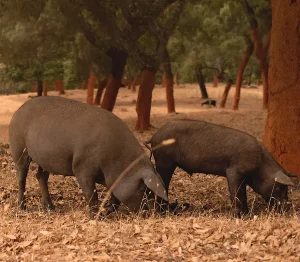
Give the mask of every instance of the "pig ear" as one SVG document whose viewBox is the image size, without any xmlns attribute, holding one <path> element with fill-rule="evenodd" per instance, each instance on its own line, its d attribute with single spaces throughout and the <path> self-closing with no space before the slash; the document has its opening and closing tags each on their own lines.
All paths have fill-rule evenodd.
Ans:
<svg viewBox="0 0 300 262">
<path fill-rule="evenodd" d="M 296 175 L 285 170 L 284 169 L 284 172 L 287 176 L 292 177 L 297 177 L 297 175 Z"/>
<path fill-rule="evenodd" d="M 143 179 L 144 182 L 146 186 L 158 196 L 162 198 L 167 201 L 168 201 L 168 199 L 165 187 L 164 187 L 163 183 L 155 173 L 150 174 L 152 175 L 146 175 Z"/>
<path fill-rule="evenodd" d="M 277 182 L 283 185 L 291 186 L 295 186 L 294 182 L 286 175 L 281 171 L 279 171 L 274 175 L 275 177 L 275 182 Z"/>
</svg>

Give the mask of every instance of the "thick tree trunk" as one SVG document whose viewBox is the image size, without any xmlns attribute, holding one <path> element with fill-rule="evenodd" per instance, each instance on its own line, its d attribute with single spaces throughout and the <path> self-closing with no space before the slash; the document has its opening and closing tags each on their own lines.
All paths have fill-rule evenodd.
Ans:
<svg viewBox="0 0 300 262">
<path fill-rule="evenodd" d="M 43 92 L 43 81 L 41 80 L 37 80 L 37 96 L 42 96 Z"/>
<path fill-rule="evenodd" d="M 138 117 L 136 125 L 136 130 L 143 131 L 149 129 L 150 126 L 151 128 L 150 119 L 151 107 L 152 97 L 152 93 L 155 83 L 155 72 L 153 72 L 149 70 L 144 70 L 142 73 L 140 86 L 138 96 L 136 108 L 137 113 Z"/>
<path fill-rule="evenodd" d="M 110 77 L 107 83 L 106 89 L 103 100 L 100 107 L 109 111 L 112 111 L 114 107 L 118 93 L 120 87 L 122 82 L 122 78 L 124 71 L 127 57 L 126 53 L 120 50 L 115 49 L 111 49 L 108 53 L 112 60 L 112 77 Z"/>
<path fill-rule="evenodd" d="M 37 83 L 35 82 L 34 81 L 31 85 L 31 92 L 37 92 Z"/>
<path fill-rule="evenodd" d="M 229 79 L 226 84 L 223 95 L 221 101 L 220 106 L 221 108 L 225 108 L 226 103 L 229 92 L 232 84 L 232 80 L 230 79 Z"/>
<path fill-rule="evenodd" d="M 215 74 L 213 77 L 213 87 L 218 87 L 219 79 L 217 75 Z"/>
<path fill-rule="evenodd" d="M 171 63 L 168 51 L 166 48 L 163 55 L 163 61 L 162 66 L 163 64 L 163 68 L 165 79 L 166 95 L 167 103 L 167 107 L 168 113 L 175 113 L 175 107 L 174 94 L 174 90 L 173 75 L 172 70 Z"/>
<path fill-rule="evenodd" d="M 84 90 L 88 89 L 87 88 L 87 83 L 85 79 L 82 83 L 81 89 Z"/>
<path fill-rule="evenodd" d="M 202 72 L 202 67 L 200 66 L 199 65 L 196 69 L 196 75 L 197 81 L 199 85 L 201 93 L 202 99 L 207 99 L 209 98 L 208 95 L 205 84 L 205 80 L 204 76 Z"/>
<path fill-rule="evenodd" d="M 250 39 L 247 42 L 248 47 L 247 50 L 244 55 L 244 57 L 239 67 L 237 74 L 236 82 L 235 93 L 233 104 L 233 110 L 238 110 L 239 106 L 240 94 L 243 78 L 243 74 L 246 67 L 252 54 L 253 50 L 253 44 Z"/>
<path fill-rule="evenodd" d="M 90 75 L 88 83 L 87 94 L 87 98 L 86 103 L 89 104 L 93 104 L 93 97 L 94 91 L 96 80 L 97 80 L 94 72 L 90 72 Z"/>
<path fill-rule="evenodd" d="M 103 89 L 104 90 L 106 86 L 108 81 L 108 77 L 105 78 L 99 83 L 95 99 L 94 104 L 96 105 L 100 105 L 101 98 L 103 93 Z"/>
<path fill-rule="evenodd" d="M 300 33 L 299 29 L 300 21 L 300 1 L 283 1 L 271 0 L 272 10 L 272 34 L 270 55 L 271 59 L 269 74 L 270 85 L 268 113 L 263 141 L 266 147 L 280 164 L 288 171 L 300 176 L 300 152 L 299 148 L 300 142 L 300 97 L 299 93 L 300 81 Z"/>
<path fill-rule="evenodd" d="M 43 90 L 43 96 L 47 96 L 48 88 L 48 81 L 46 80 L 44 81 Z"/>
</svg>

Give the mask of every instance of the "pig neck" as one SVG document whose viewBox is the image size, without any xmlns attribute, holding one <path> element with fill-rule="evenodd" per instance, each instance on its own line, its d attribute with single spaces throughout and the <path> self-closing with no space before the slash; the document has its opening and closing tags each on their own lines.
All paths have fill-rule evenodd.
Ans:
<svg viewBox="0 0 300 262">
<path fill-rule="evenodd" d="M 249 180 L 249 184 L 253 189 L 254 191 L 262 195 L 265 193 L 267 188 L 274 183 L 275 175 L 278 171 L 282 170 L 282 169 L 276 161 L 268 151 L 263 147 L 262 151 L 263 153 L 261 163 L 257 171 L 252 174 L 252 178 L 250 182 Z"/>
</svg>

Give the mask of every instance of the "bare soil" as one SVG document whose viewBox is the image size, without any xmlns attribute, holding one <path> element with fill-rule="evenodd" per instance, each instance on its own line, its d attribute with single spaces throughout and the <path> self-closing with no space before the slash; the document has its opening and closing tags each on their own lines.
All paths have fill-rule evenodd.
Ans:
<svg viewBox="0 0 300 262">
<path fill-rule="evenodd" d="M 179 203 L 190 202 L 191 207 L 177 216 L 169 214 L 165 217 L 152 216 L 144 219 L 142 214 L 130 214 L 124 206 L 120 211 L 106 217 L 100 221 L 89 221 L 87 209 L 82 193 L 73 177 L 51 176 L 49 182 L 50 193 L 56 207 L 55 211 L 46 212 L 41 209 L 38 183 L 35 178 L 36 166 L 31 166 L 27 180 L 27 209 L 24 213 L 16 209 L 17 186 L 14 167 L 8 149 L 8 125 L 13 114 L 28 98 L 28 94 L 0 96 L 0 261 L 218 261 L 300 261 L 300 225 L 299 215 L 300 201 L 299 186 L 290 190 L 290 198 L 293 204 L 293 209 L 282 215 L 266 212 L 267 203 L 249 189 L 248 194 L 248 202 L 251 212 L 247 217 L 236 219 L 232 217 L 226 179 L 209 175 L 197 174 L 190 176 L 178 168 L 171 182 L 170 195 L 171 202 L 177 199 Z M 126 122 L 140 142 L 147 140 L 160 127 L 171 119 L 186 118 L 203 120 L 236 128 L 251 134 L 260 140 L 264 130 L 266 112 L 262 110 L 262 89 L 243 88 L 239 111 L 231 110 L 233 93 L 232 89 L 227 102 L 227 109 L 201 107 L 200 91 L 197 85 L 182 85 L 175 89 L 176 110 L 179 114 L 168 115 L 164 88 L 157 86 L 153 93 L 152 120 L 153 129 L 143 133 L 136 132 L 134 128 L 136 119 L 135 102 L 137 94 L 121 87 L 114 113 Z M 87 91 L 77 90 L 68 90 L 64 96 L 85 102 Z M 219 103 L 225 85 L 214 88 L 208 84 L 208 94 Z M 106 189 L 99 186 L 99 197 L 103 198 Z M 57 95 L 55 91 L 48 95 Z"/>
</svg>

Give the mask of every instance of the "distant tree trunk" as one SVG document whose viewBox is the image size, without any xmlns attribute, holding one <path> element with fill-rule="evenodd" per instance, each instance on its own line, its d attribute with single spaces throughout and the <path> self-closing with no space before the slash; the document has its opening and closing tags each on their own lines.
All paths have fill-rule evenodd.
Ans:
<svg viewBox="0 0 300 262">
<path fill-rule="evenodd" d="M 174 79 L 176 87 L 179 87 L 179 82 L 178 73 L 176 73 Z"/>
<path fill-rule="evenodd" d="M 100 105 L 101 98 L 103 93 L 103 89 L 104 90 L 106 86 L 108 81 L 108 77 L 105 78 L 99 83 L 98 88 L 95 99 L 94 104 L 96 105 Z"/>
<path fill-rule="evenodd" d="M 166 93 L 167 103 L 167 107 L 168 113 L 175 113 L 175 106 L 174 95 L 173 80 L 173 76 L 169 54 L 167 49 L 165 48 L 163 56 L 163 64 L 162 62 L 165 79 Z"/>
<path fill-rule="evenodd" d="M 150 120 L 151 107 L 152 97 L 152 93 L 155 83 L 155 72 L 146 69 L 142 73 L 140 85 L 137 102 L 136 109 L 138 117 L 135 129 L 141 131 L 147 130 L 151 127 Z"/>
<path fill-rule="evenodd" d="M 118 93 L 120 87 L 122 82 L 122 77 L 124 72 L 127 56 L 127 54 L 123 51 L 116 49 L 111 49 L 108 53 L 112 60 L 112 71 L 111 69 L 112 74 L 107 83 L 106 89 L 103 100 L 100 107 L 109 111 L 112 111 L 114 107 Z"/>
<path fill-rule="evenodd" d="M 252 39 L 246 39 L 248 48 L 247 49 L 244 55 L 244 56 L 243 60 L 242 60 L 237 73 L 236 83 L 234 100 L 233 103 L 233 110 L 238 110 L 240 97 L 240 92 L 242 84 L 243 78 L 243 74 L 245 69 L 252 54 L 253 50 L 253 44 L 251 40 Z"/>
<path fill-rule="evenodd" d="M 36 82 L 32 82 L 31 85 L 31 92 L 37 92 L 37 86 Z"/>
<path fill-rule="evenodd" d="M 60 92 L 58 93 L 62 95 L 65 94 L 64 88 L 64 84 L 63 80 L 57 80 L 54 82 L 55 88 L 55 89 Z"/>
<path fill-rule="evenodd" d="M 82 83 L 81 89 L 83 90 L 87 89 L 87 83 L 85 79 Z"/>
<path fill-rule="evenodd" d="M 131 88 L 132 92 L 136 92 L 136 85 L 138 84 L 140 77 L 140 75 L 136 75 L 131 85 Z"/>
<path fill-rule="evenodd" d="M 197 81 L 199 85 L 201 93 L 202 99 L 207 99 L 209 98 L 208 95 L 205 84 L 205 80 L 204 76 L 202 72 L 202 66 L 197 66 L 196 71 L 196 75 Z"/>
<path fill-rule="evenodd" d="M 230 79 L 229 79 L 226 84 L 223 95 L 221 101 L 220 106 L 221 108 L 225 108 L 226 103 L 229 92 L 232 84 L 232 80 Z"/>
<path fill-rule="evenodd" d="M 162 76 L 162 81 L 161 86 L 165 88 L 166 86 L 166 76 L 164 72 Z"/>
<path fill-rule="evenodd" d="M 243 0 L 242 3 L 246 12 L 250 24 L 251 30 L 251 35 L 254 46 L 254 50 L 258 63 L 259 66 L 261 70 L 263 85 L 263 107 L 265 110 L 268 106 L 268 90 L 269 86 L 268 81 L 268 62 L 267 58 L 268 58 L 267 54 L 269 46 L 269 44 L 271 40 L 271 33 L 269 32 L 264 47 L 258 31 L 258 23 L 253 9 L 249 4 L 247 0 Z"/>
<path fill-rule="evenodd" d="M 47 96 L 48 88 L 48 81 L 46 80 L 44 81 L 43 90 L 43 96 Z"/>
<path fill-rule="evenodd" d="M 94 91 L 96 80 L 97 80 L 94 72 L 92 71 L 91 70 L 90 75 L 88 83 L 87 94 L 87 98 L 86 103 L 89 104 L 93 104 L 93 97 Z"/>
<path fill-rule="evenodd" d="M 219 79 L 217 74 L 216 73 L 213 77 L 213 87 L 218 87 Z"/>
<path fill-rule="evenodd" d="M 256 85 L 259 86 L 260 86 L 260 80 L 258 80 L 260 79 L 256 80 Z"/>
<path fill-rule="evenodd" d="M 281 1 L 271 0 L 272 12 L 272 34 L 270 55 L 272 58 L 270 63 L 269 78 L 270 83 L 268 112 L 263 142 L 266 147 L 280 164 L 288 171 L 300 176 L 300 149 L 299 151 L 300 139 L 299 131 L 300 129 L 300 97 L 299 93 L 300 81 L 300 36 L 299 26 L 300 24 L 300 1 Z"/>
<path fill-rule="evenodd" d="M 41 80 L 37 80 L 37 96 L 42 96 L 43 92 L 43 81 Z"/>
</svg>

